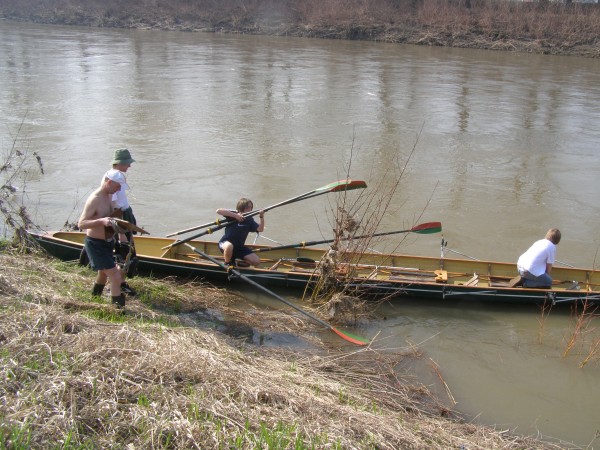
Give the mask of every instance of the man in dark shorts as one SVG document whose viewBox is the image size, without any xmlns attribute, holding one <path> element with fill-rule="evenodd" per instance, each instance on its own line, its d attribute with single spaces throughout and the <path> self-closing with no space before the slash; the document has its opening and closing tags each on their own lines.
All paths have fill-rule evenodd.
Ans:
<svg viewBox="0 0 600 450">
<path fill-rule="evenodd" d="M 137 232 L 125 231 L 126 232 L 116 234 L 116 238 L 113 242 L 118 265 L 120 263 L 122 275 L 121 292 L 130 296 L 135 296 L 136 292 L 126 281 L 126 277 L 133 277 L 136 273 L 138 260 L 133 243 L 133 235 Z M 137 223 L 127 196 L 128 184 L 126 189 L 123 185 L 121 189 L 112 195 L 113 207 L 116 209 L 112 216 L 120 218 L 135 225 Z M 112 168 L 126 174 L 132 163 L 135 162 L 129 150 L 121 147 L 114 152 L 112 164 Z M 81 253 L 79 263 L 85 266 L 89 264 L 89 259 L 85 246 Z M 106 176 L 106 172 L 102 177 L 101 184 L 103 183 Z"/>
<path fill-rule="evenodd" d="M 115 208 L 111 197 L 123 187 L 127 188 L 124 174 L 118 170 L 112 168 L 106 174 L 101 186 L 88 197 L 78 223 L 79 228 L 87 231 L 84 245 L 89 258 L 92 269 L 99 271 L 92 291 L 93 295 L 101 295 L 107 281 L 110 281 L 112 303 L 123 309 L 125 305 L 125 299 L 121 292 L 122 275 L 113 258 L 114 238 L 114 231 L 111 221 L 111 215 Z"/>
</svg>

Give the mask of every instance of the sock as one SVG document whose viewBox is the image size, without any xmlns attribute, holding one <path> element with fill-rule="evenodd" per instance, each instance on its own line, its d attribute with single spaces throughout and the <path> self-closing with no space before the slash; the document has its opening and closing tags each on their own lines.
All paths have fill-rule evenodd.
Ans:
<svg viewBox="0 0 600 450">
<path fill-rule="evenodd" d="M 122 294 L 118 296 L 112 296 L 112 303 L 116 305 L 120 308 L 124 308 L 125 306 L 125 298 Z"/>
<path fill-rule="evenodd" d="M 92 294 L 94 296 L 101 296 L 105 286 L 106 285 L 94 283 Z"/>
</svg>

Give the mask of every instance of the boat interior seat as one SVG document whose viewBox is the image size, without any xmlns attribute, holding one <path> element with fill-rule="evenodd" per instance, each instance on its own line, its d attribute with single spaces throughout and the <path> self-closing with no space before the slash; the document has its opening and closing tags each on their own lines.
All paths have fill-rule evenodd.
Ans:
<svg viewBox="0 0 600 450">
<path fill-rule="evenodd" d="M 446 270 L 436 270 L 434 271 L 435 275 L 435 281 L 438 283 L 447 283 L 448 279 L 448 274 Z"/>
</svg>

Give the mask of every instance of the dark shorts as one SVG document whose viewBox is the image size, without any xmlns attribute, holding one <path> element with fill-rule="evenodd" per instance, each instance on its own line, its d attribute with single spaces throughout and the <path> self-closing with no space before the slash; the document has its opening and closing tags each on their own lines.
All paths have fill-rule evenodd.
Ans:
<svg viewBox="0 0 600 450">
<path fill-rule="evenodd" d="M 113 254 L 114 242 L 113 240 L 109 241 L 102 239 L 91 238 L 86 236 L 84 243 L 84 246 L 90 261 L 90 265 L 92 269 L 97 271 L 111 269 L 116 266 Z"/>
<path fill-rule="evenodd" d="M 247 247 L 243 246 L 234 246 L 234 248 L 232 258 L 235 259 L 242 259 L 246 258 L 244 257 L 253 253 L 253 251 Z M 218 246 L 221 251 L 222 252 L 223 252 L 222 243 L 223 242 L 219 242 Z"/>
<path fill-rule="evenodd" d="M 137 225 L 137 222 L 131 207 L 129 207 L 122 211 L 122 219 L 126 221 L 135 225 Z M 138 233 L 136 231 L 132 232 L 128 231 L 124 233 L 127 238 L 127 239 L 130 243 L 132 240 L 132 235 L 134 235 Z"/>
<path fill-rule="evenodd" d="M 124 220 L 133 224 L 136 225 L 137 223 L 136 219 L 132 211 L 132 209 L 133 208 L 129 207 L 124 210 L 123 211 L 123 220 Z"/>
</svg>

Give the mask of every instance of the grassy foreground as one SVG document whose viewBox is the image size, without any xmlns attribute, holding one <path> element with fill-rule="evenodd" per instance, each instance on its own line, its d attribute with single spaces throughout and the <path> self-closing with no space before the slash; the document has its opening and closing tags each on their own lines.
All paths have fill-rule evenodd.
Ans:
<svg viewBox="0 0 600 450">
<path fill-rule="evenodd" d="M 547 449 L 560 447 L 444 417 L 453 415 L 432 398 L 424 386 L 411 386 L 394 376 L 393 367 L 416 351 L 390 356 L 369 348 L 346 354 L 323 348 L 319 351 L 297 351 L 259 347 L 231 337 L 199 322 L 192 326 L 188 317 L 211 309 L 262 331 L 295 331 L 305 335 L 310 325 L 285 312 L 241 311 L 239 296 L 207 285 L 138 277 L 130 283 L 138 290 L 138 297 L 128 301 L 125 315 L 118 314 L 106 298 L 95 302 L 88 292 L 95 276 L 89 269 L 37 255 L 19 255 L 0 251 L 0 449 L 86 449 L 99 448 L 148 449 L 234 448 L 305 449 L 337 448 L 342 449 L 501 449 Z"/>
</svg>

